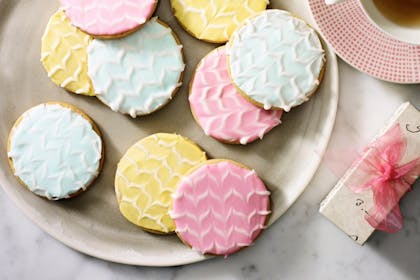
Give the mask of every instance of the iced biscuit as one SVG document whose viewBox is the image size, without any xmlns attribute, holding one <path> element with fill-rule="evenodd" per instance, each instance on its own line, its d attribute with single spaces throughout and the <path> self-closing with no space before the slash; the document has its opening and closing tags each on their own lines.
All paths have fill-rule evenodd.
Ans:
<svg viewBox="0 0 420 280">
<path fill-rule="evenodd" d="M 234 32 L 228 44 L 228 67 L 231 79 L 243 96 L 256 105 L 265 109 L 282 109 L 286 111 L 307 101 L 317 89 L 323 76 L 326 61 L 323 47 L 317 33 L 304 21 L 286 11 L 273 9 L 265 11 L 254 17 L 248 19 L 245 24 Z"/>
<path fill-rule="evenodd" d="M 176 225 L 176 232 L 182 241 L 197 251 L 206 254 L 222 255 L 226 256 L 252 244 L 260 234 L 265 227 L 267 217 L 270 213 L 269 198 L 270 193 L 255 172 L 240 164 L 229 160 L 210 160 L 192 169 L 179 182 L 174 195 L 173 208 L 170 213 Z"/>
<path fill-rule="evenodd" d="M 37 195 L 53 200 L 57 200 L 74 197 L 87 189 L 88 187 L 100 173 L 104 157 L 103 145 L 100 132 L 94 123 L 89 117 L 74 106 L 64 103 L 51 102 L 38 105 L 25 112 L 17 121 L 10 132 L 8 143 L 8 154 L 10 166 L 14 174 L 24 186 Z"/>
<path fill-rule="evenodd" d="M 182 83 L 183 72 L 185 67 L 183 59 L 182 46 L 171 28 L 155 17 L 144 25 L 140 30 L 126 37 L 116 40 L 106 40 L 94 39 L 88 49 L 88 72 L 97 94 L 97 98 L 115 111 L 135 117 L 150 114 L 166 105 L 172 98 Z"/>
<path fill-rule="evenodd" d="M 118 164 L 115 182 L 115 188 L 120 210 L 122 214 L 126 219 L 147 231 L 164 234 L 173 233 L 176 228 L 168 213 L 169 209 L 172 204 L 172 195 L 179 180 L 193 167 L 206 160 L 206 155 L 199 147 L 190 140 L 184 137 L 174 134 L 159 133 L 147 137 L 139 141 L 128 150 Z"/>
</svg>

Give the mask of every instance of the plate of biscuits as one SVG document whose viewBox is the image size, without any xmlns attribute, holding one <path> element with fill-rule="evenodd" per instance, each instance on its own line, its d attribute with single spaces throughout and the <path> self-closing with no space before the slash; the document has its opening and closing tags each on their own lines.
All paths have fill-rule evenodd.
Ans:
<svg viewBox="0 0 420 280">
<path fill-rule="evenodd" d="M 154 266 L 173 266 L 201 261 L 214 256 L 229 256 L 251 245 L 258 246 L 258 237 L 292 205 L 310 182 L 322 159 L 334 125 L 338 99 L 338 74 L 336 57 L 320 35 L 307 22 L 308 9 L 305 4 L 262 0 L 208 1 L 108 0 L 0 1 L 0 64 L 0 146 L 0 184 L 8 195 L 29 218 L 53 237 L 76 250 L 101 259 L 126 264 Z"/>
</svg>

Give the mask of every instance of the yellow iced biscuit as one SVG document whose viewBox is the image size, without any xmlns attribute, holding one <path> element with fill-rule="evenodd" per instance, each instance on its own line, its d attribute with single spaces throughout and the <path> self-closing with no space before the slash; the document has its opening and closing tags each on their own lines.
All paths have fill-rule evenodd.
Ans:
<svg viewBox="0 0 420 280">
<path fill-rule="evenodd" d="M 79 94 L 87 95 L 91 96 L 95 95 L 92 84 L 87 72 L 87 48 L 92 39 L 90 35 L 88 35 L 71 25 L 70 21 L 66 16 L 63 11 L 57 11 L 50 19 L 42 38 L 41 60 L 50 78 L 53 82 L 69 91 Z"/>
<path fill-rule="evenodd" d="M 152 135 L 141 140 L 131 147 L 119 162 L 117 169 L 115 183 L 115 188 L 120 210 L 123 216 L 131 222 L 150 232 L 166 234 L 174 232 L 175 228 L 174 222 L 170 217 L 168 211 L 172 204 L 172 195 L 179 180 L 185 174 L 192 168 L 205 161 L 207 156 L 196 144 L 180 135 L 160 133 Z"/>
<path fill-rule="evenodd" d="M 187 0 L 171 0 L 171 4 L 174 11 L 175 16 L 183 27 L 188 32 L 198 39 L 209 42 L 218 43 L 222 43 L 227 42 L 233 32 L 244 20 L 253 15 L 266 9 L 269 2 L 268 0 Z"/>
</svg>

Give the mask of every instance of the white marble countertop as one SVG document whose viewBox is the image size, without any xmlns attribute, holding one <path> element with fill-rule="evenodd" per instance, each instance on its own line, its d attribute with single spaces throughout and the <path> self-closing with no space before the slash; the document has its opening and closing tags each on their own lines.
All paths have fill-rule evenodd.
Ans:
<svg viewBox="0 0 420 280">
<path fill-rule="evenodd" d="M 337 181 L 337 177 L 328 169 L 329 164 L 324 161 L 311 184 L 290 210 L 265 232 L 253 247 L 242 251 L 226 259 L 216 258 L 201 263 L 171 268 L 152 268 L 128 266 L 106 262 L 84 255 L 69 248 L 55 240 L 32 223 L 23 214 L 8 198 L 4 192 L 0 189 L 0 212 L 2 216 L 0 223 L 0 279 L 99 279 L 103 280 L 110 279 L 359 279 L 420 279 L 420 190 L 420 182 L 402 201 L 402 211 L 405 217 L 405 228 L 397 234 L 376 233 L 363 248 L 358 245 L 318 213 L 319 203 Z M 408 100 L 420 108 L 420 85 L 396 85 L 380 81 L 361 73 L 340 61 L 340 96 L 337 120 L 328 150 L 339 150 L 348 147 L 353 147 L 359 150 L 373 137 L 401 103 Z"/>
</svg>

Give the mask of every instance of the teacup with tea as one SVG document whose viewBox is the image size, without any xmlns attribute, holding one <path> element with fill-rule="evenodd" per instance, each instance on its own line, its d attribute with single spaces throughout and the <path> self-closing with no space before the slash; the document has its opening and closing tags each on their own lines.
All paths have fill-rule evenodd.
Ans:
<svg viewBox="0 0 420 280">
<path fill-rule="evenodd" d="M 358 0 L 365 13 L 369 18 L 377 27 L 396 39 L 400 41 L 406 42 L 411 44 L 420 45 L 420 0 Z M 347 0 L 325 0 L 327 4 L 333 4 L 346 1 Z"/>
</svg>

